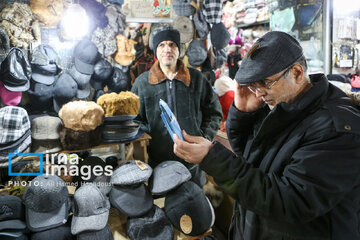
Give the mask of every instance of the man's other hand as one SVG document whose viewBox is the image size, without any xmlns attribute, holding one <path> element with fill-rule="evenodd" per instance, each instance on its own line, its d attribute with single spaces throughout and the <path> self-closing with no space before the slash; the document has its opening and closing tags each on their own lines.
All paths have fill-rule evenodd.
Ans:
<svg viewBox="0 0 360 240">
<path fill-rule="evenodd" d="M 212 142 L 205 138 L 198 136 L 194 136 L 188 135 L 185 131 L 181 131 L 183 132 L 183 136 L 185 141 L 183 141 L 175 134 L 173 135 L 174 139 L 174 153 L 179 157 L 190 163 L 200 164 L 202 161 L 208 153 L 210 149 L 212 146 Z"/>
</svg>

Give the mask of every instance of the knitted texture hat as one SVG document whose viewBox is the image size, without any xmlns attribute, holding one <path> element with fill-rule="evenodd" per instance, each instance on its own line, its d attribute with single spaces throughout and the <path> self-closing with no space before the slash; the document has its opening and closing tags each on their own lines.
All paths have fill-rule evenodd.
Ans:
<svg viewBox="0 0 360 240">
<path fill-rule="evenodd" d="M 180 51 L 180 33 L 178 30 L 170 28 L 167 28 L 163 30 L 159 30 L 159 31 L 154 33 L 153 40 L 153 49 L 156 57 L 156 53 L 157 47 L 162 41 L 173 41 L 177 46 Z"/>
</svg>

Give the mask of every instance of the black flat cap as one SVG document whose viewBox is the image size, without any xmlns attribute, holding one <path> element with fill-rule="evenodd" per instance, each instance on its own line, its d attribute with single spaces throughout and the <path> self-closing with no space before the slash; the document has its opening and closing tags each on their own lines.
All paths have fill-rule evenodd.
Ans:
<svg viewBox="0 0 360 240">
<path fill-rule="evenodd" d="M 277 31 L 273 31 L 267 33 L 256 41 L 245 57 L 242 61 L 239 69 L 236 74 L 235 79 L 239 84 L 250 84 L 261 80 L 280 72 L 295 63 L 303 54 L 303 50 L 299 43 L 295 38 L 284 32 Z"/>
</svg>

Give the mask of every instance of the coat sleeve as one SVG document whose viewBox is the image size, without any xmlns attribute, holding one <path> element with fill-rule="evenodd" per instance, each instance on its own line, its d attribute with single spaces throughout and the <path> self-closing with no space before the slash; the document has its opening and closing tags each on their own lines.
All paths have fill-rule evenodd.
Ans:
<svg viewBox="0 0 360 240">
<path fill-rule="evenodd" d="M 136 118 L 140 123 L 140 125 L 141 129 L 148 133 L 149 133 L 148 121 L 147 120 L 145 108 L 144 98 L 143 94 L 141 90 L 142 80 L 143 77 L 145 77 L 144 74 L 142 74 L 136 79 L 131 89 L 131 92 L 136 93 L 134 94 L 138 95 L 140 102 L 140 107 L 138 116 Z"/>
<path fill-rule="evenodd" d="M 254 129 L 254 124 L 263 118 L 260 116 L 267 114 L 268 109 L 265 105 L 256 111 L 252 112 L 245 112 L 239 111 L 235 106 L 233 102 L 230 108 L 226 125 L 226 131 L 228 136 L 229 142 L 233 150 L 238 156 L 242 156 L 247 142 L 253 138 L 253 134 L 252 130 Z"/>
<path fill-rule="evenodd" d="M 221 106 L 219 100 L 217 96 L 214 92 L 209 82 L 205 79 L 202 81 L 205 81 L 203 95 L 201 99 L 202 99 L 201 107 L 202 113 L 202 120 L 201 125 L 200 127 L 204 135 L 207 139 L 212 140 L 215 136 L 217 132 L 220 127 L 220 122 L 222 118 L 222 111 Z M 204 76 L 201 77 L 205 78 Z"/>
<path fill-rule="evenodd" d="M 279 221 L 300 222 L 307 222 L 319 216 L 325 215 L 359 183 L 360 175 L 359 161 L 360 157 L 360 141 L 358 135 L 333 132 L 325 137 L 317 137 L 323 134 L 315 132 L 312 140 L 301 145 L 292 155 L 282 172 L 266 173 L 246 162 L 242 157 L 238 157 L 219 143 L 215 142 L 209 153 L 200 165 L 201 168 L 214 178 L 218 185 L 244 207 L 263 217 L 270 217 Z"/>
</svg>

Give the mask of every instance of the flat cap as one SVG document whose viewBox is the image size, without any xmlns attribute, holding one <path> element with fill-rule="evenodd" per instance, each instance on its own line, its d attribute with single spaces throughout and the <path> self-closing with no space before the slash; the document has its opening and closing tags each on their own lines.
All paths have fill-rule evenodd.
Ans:
<svg viewBox="0 0 360 240">
<path fill-rule="evenodd" d="M 303 54 L 303 50 L 299 43 L 295 38 L 284 32 L 277 31 L 273 31 L 267 33 L 256 41 L 243 60 L 236 74 L 235 79 L 239 84 L 250 84 L 261 80 L 280 72 L 295 63 Z"/>
</svg>

